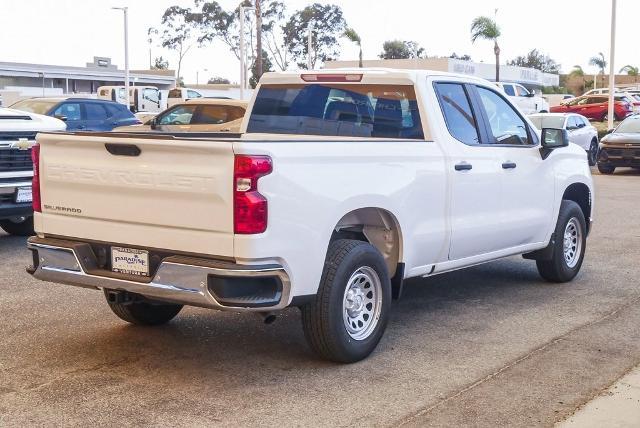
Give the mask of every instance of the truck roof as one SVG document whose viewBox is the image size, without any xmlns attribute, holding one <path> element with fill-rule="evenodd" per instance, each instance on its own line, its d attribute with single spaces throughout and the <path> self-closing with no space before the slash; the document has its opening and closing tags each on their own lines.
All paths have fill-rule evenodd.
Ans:
<svg viewBox="0 0 640 428">
<path fill-rule="evenodd" d="M 461 78 L 467 81 L 486 84 L 492 82 L 473 76 L 434 70 L 410 69 L 398 69 L 369 67 L 367 68 L 342 68 L 326 70 L 302 70 L 295 72 L 272 72 L 264 74 L 260 81 L 261 84 L 308 83 L 313 83 L 307 77 L 306 81 L 303 76 L 309 76 L 362 75 L 361 81 L 347 81 L 344 83 L 403 83 L 416 82 L 427 77 L 437 76 Z"/>
</svg>

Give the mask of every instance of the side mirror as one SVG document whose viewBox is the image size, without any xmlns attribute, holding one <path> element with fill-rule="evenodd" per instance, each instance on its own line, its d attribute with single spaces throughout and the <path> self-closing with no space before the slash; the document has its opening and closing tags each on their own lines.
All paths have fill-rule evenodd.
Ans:
<svg viewBox="0 0 640 428">
<path fill-rule="evenodd" d="M 58 119 L 62 121 L 66 121 L 65 122 L 68 120 L 67 116 L 61 115 L 56 115 L 54 116 L 57 120 Z"/>
<path fill-rule="evenodd" d="M 569 142 L 569 136 L 567 131 L 563 129 L 547 128 L 543 128 L 541 135 L 541 154 L 543 159 L 546 159 L 553 150 L 559 148 L 568 146 Z"/>
<path fill-rule="evenodd" d="M 536 95 L 535 92 L 531 92 L 526 95 L 525 96 L 525 97 L 530 98 L 534 97 Z"/>
<path fill-rule="evenodd" d="M 149 123 L 150 127 L 152 130 L 156 130 L 157 128 L 157 122 L 156 118 L 152 118 L 148 123 Z"/>
</svg>

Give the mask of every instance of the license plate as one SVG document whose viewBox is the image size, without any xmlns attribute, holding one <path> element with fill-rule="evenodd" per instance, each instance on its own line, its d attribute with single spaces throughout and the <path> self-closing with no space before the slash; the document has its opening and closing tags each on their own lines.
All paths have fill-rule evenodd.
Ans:
<svg viewBox="0 0 640 428">
<path fill-rule="evenodd" d="M 22 187 L 17 189 L 15 199 L 16 203 L 21 203 L 32 202 L 32 188 L 30 187 Z"/>
<path fill-rule="evenodd" d="M 142 276 L 149 276 L 149 258 L 148 251 L 143 250 L 119 247 L 111 247 L 111 251 L 112 271 L 120 273 Z"/>
</svg>

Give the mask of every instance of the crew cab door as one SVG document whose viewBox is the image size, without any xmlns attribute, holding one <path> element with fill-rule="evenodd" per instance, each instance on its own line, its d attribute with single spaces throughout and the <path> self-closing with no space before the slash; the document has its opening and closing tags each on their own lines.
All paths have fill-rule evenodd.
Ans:
<svg viewBox="0 0 640 428">
<path fill-rule="evenodd" d="M 503 236 L 499 241 L 505 248 L 513 248 L 524 245 L 543 242 L 549 229 L 554 198 L 554 174 L 552 164 L 543 160 L 539 150 L 538 138 L 520 113 L 498 92 L 484 86 L 475 86 L 490 145 L 495 146 L 497 156 L 496 161 L 500 170 L 500 179 L 502 194 L 500 206 L 494 215 L 500 219 L 499 233 Z"/>
</svg>

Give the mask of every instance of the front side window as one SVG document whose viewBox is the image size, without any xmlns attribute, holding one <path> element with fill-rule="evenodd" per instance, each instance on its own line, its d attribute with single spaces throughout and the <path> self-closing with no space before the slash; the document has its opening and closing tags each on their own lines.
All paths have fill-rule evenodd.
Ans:
<svg viewBox="0 0 640 428">
<path fill-rule="evenodd" d="M 180 89 L 173 89 L 168 91 L 168 98 L 182 98 L 182 90 Z"/>
<path fill-rule="evenodd" d="M 441 108 L 449 131 L 453 137 L 462 142 L 469 145 L 474 145 L 479 144 L 479 136 L 477 126 L 477 122 L 472 110 L 466 90 L 462 84 L 454 83 L 437 83 L 435 86 Z"/>
<path fill-rule="evenodd" d="M 201 105 L 196 117 L 192 122 L 192 124 L 220 124 L 232 121 L 244 116 L 244 109 L 234 106 L 210 105 Z"/>
<path fill-rule="evenodd" d="M 157 122 L 158 125 L 186 125 L 190 124 L 196 108 L 196 105 L 182 105 L 174 108 L 161 115 Z"/>
<path fill-rule="evenodd" d="M 497 93 L 483 87 L 477 87 L 481 102 L 484 108 L 489 121 L 491 130 L 494 138 L 493 144 L 522 145 L 526 145 L 530 144 L 526 123 L 511 105 Z"/>
<path fill-rule="evenodd" d="M 407 139 L 424 139 L 422 125 L 414 88 L 409 85 L 360 84 L 322 83 L 324 84 L 283 84 L 263 85 L 257 94 L 247 129 L 247 133 L 263 133 L 361 137 Z"/>
<path fill-rule="evenodd" d="M 66 117 L 66 120 L 71 121 L 77 121 L 81 120 L 81 107 L 79 103 L 65 102 L 55 109 L 53 116 L 62 116 Z"/>
<path fill-rule="evenodd" d="M 521 97 L 525 97 L 529 95 L 530 93 L 525 87 L 518 85 L 516 87 L 517 91 L 517 95 Z"/>
</svg>

